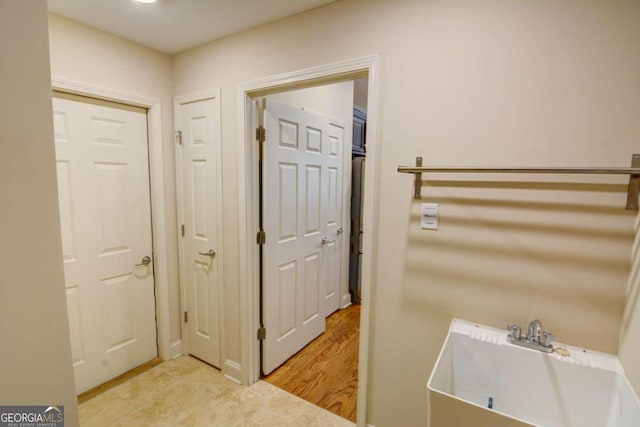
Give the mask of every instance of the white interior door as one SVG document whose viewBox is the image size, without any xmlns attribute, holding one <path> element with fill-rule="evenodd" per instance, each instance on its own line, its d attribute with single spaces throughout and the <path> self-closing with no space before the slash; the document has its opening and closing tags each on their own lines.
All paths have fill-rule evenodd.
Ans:
<svg viewBox="0 0 640 427">
<path fill-rule="evenodd" d="M 77 393 L 83 392 L 152 359 L 157 356 L 149 178 L 146 110 L 64 94 L 56 94 L 53 100 L 55 143 L 57 164 L 59 201 L 69 322 Z"/>
<path fill-rule="evenodd" d="M 332 269 L 332 262 L 340 262 L 338 239 L 341 217 L 341 194 L 342 180 L 340 131 L 332 128 L 328 117 L 294 108 L 269 100 L 263 113 L 266 132 L 263 185 L 263 221 L 266 237 L 263 252 L 263 317 L 266 333 L 263 349 L 263 373 L 268 374 L 324 331 L 326 315 L 338 309 L 340 268 Z"/>
<path fill-rule="evenodd" d="M 220 368 L 220 331 L 219 306 L 222 277 L 221 273 L 222 264 L 220 256 L 221 236 L 221 201 L 219 123 L 219 102 L 217 97 L 191 102 L 177 103 L 176 108 L 177 124 L 182 136 L 181 155 L 182 218 L 184 226 L 182 253 L 183 280 L 186 297 L 186 313 L 185 318 L 187 352 L 215 366 Z"/>
<path fill-rule="evenodd" d="M 340 304 L 340 293 L 342 276 L 343 250 L 343 234 L 344 230 L 342 226 L 343 214 L 343 155 L 345 136 L 345 125 L 339 122 L 325 118 L 326 124 L 327 139 L 322 148 L 322 153 L 326 163 L 325 174 L 323 185 L 327 188 L 324 206 L 326 213 L 323 217 L 325 222 L 324 231 L 326 238 L 325 250 L 326 278 L 322 287 L 323 316 L 327 317 L 338 309 Z"/>
</svg>

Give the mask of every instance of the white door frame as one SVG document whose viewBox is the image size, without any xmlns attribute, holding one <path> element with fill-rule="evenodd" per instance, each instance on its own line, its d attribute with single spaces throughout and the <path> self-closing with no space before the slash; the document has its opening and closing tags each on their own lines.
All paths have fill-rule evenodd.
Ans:
<svg viewBox="0 0 640 427">
<path fill-rule="evenodd" d="M 167 237 L 166 231 L 163 150 L 161 102 L 159 99 L 149 98 L 56 77 L 52 77 L 52 90 L 131 105 L 147 109 L 150 187 L 154 269 L 156 320 L 159 358 L 166 361 L 181 353 L 179 341 L 172 346 L 170 332 L 170 322 Z"/>
<path fill-rule="evenodd" d="M 242 365 L 239 373 L 243 384 L 252 384 L 260 378 L 260 347 L 256 332 L 259 326 L 259 252 L 255 237 L 258 231 L 257 178 L 255 132 L 252 128 L 252 118 L 256 113 L 251 101 L 256 97 L 278 92 L 323 84 L 368 77 L 368 106 L 367 158 L 365 178 L 363 236 L 364 241 L 362 293 L 363 301 L 360 324 L 359 365 L 357 426 L 366 426 L 367 381 L 371 316 L 372 290 L 375 285 L 374 261 L 377 257 L 377 234 L 373 225 L 378 221 L 378 198 L 375 190 L 379 178 L 378 169 L 380 148 L 378 111 L 379 111 L 380 55 L 372 55 L 364 57 L 268 77 L 239 84 L 237 91 L 238 143 L 238 184 L 239 246 L 240 301 L 239 305 L 241 328 L 241 353 Z"/>
<path fill-rule="evenodd" d="M 223 299 L 223 276 L 224 254 L 223 246 L 224 238 L 223 213 L 222 206 L 223 194 L 221 152 L 221 119 L 220 88 L 213 88 L 205 90 L 174 96 L 173 105 L 175 131 L 182 129 L 180 105 L 187 103 L 212 99 L 216 101 L 218 112 L 214 115 L 216 131 L 214 143 L 218 155 L 216 156 L 217 190 L 218 199 L 216 205 L 217 213 L 217 234 L 220 247 L 215 249 L 218 266 L 217 270 L 219 312 L 218 332 L 221 364 L 224 359 L 224 342 L 222 338 L 224 329 L 224 315 L 223 306 L 219 304 Z M 175 157 L 176 191 L 178 230 L 184 224 L 182 163 L 183 155 L 179 144 L 175 144 Z M 187 311 L 186 276 L 186 271 L 184 259 L 184 239 L 178 237 L 180 278 L 179 283 L 181 303 L 181 313 Z M 188 354 L 188 331 L 182 315 L 181 318 L 182 354 Z M 224 365 L 220 369 L 224 371 Z"/>
</svg>

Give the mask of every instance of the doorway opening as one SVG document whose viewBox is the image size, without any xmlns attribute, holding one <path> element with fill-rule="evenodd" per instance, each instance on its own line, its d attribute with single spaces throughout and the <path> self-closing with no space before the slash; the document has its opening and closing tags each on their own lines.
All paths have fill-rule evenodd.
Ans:
<svg viewBox="0 0 640 427">
<path fill-rule="evenodd" d="M 175 351 L 170 342 L 169 323 L 166 232 L 164 228 L 164 195 L 160 101 L 54 77 L 52 83 L 54 94 L 54 118 L 63 245 L 68 309 L 74 369 L 87 371 L 76 391 L 81 392 L 146 362 L 157 363 L 158 357 L 168 360 Z M 80 307 L 96 296 L 96 291 L 102 298 L 94 314 L 89 307 Z M 91 364 L 103 351 L 101 369 L 90 369 Z M 145 321 L 139 319 L 138 300 L 144 301 Z M 90 226 L 101 217 L 102 225 L 95 233 Z M 93 293 L 81 286 L 93 286 Z M 125 186 L 122 182 L 130 182 L 136 185 Z M 133 220 L 132 212 L 140 213 Z"/>
<path fill-rule="evenodd" d="M 368 357 L 371 319 L 370 300 L 371 290 L 375 285 L 373 263 L 377 256 L 377 234 L 373 226 L 377 219 L 377 196 L 374 190 L 377 179 L 377 154 L 380 150 L 380 143 L 377 133 L 378 114 L 379 68 L 380 59 L 377 54 L 263 78 L 239 84 L 237 93 L 239 142 L 238 147 L 238 172 L 239 188 L 242 196 L 238 199 L 240 235 L 240 272 L 239 306 L 241 325 L 241 364 L 225 361 L 228 376 L 246 384 L 251 384 L 259 380 L 261 375 L 260 325 L 260 288 L 259 283 L 260 246 L 256 244 L 256 238 L 259 234 L 258 207 L 258 166 L 256 146 L 256 130 L 252 119 L 258 116 L 255 106 L 255 99 L 274 93 L 289 90 L 368 77 L 368 92 L 367 109 L 368 113 L 367 158 L 363 203 L 364 207 L 363 229 L 362 292 L 361 318 L 358 357 L 358 378 L 357 417 L 358 425 L 365 425 L 366 420 Z"/>
<path fill-rule="evenodd" d="M 367 77 L 269 94 L 255 101 L 257 135 L 260 144 L 258 158 L 259 205 L 258 220 L 262 237 L 260 249 L 260 324 L 263 333 L 260 354 L 260 369 L 264 380 L 351 421 L 356 421 L 358 378 L 358 352 L 361 296 L 359 283 L 362 248 L 362 195 L 366 133 Z"/>
<path fill-rule="evenodd" d="M 147 110 L 140 108 L 56 92 L 53 98 L 55 145 L 58 180 L 58 188 L 68 316 L 73 364 L 77 391 L 84 392 L 157 357 L 155 290 L 152 258 L 152 240 L 147 123 Z"/>
<path fill-rule="evenodd" d="M 182 353 L 191 355 L 215 367 L 220 368 L 222 348 L 220 338 L 222 305 L 223 262 L 222 243 L 223 239 L 221 142 L 220 133 L 220 89 L 208 89 L 202 91 L 174 97 L 174 121 L 176 134 L 179 141 L 176 145 L 176 182 L 178 205 L 178 221 L 181 230 L 179 242 L 180 295 L 183 315 L 182 330 Z"/>
</svg>

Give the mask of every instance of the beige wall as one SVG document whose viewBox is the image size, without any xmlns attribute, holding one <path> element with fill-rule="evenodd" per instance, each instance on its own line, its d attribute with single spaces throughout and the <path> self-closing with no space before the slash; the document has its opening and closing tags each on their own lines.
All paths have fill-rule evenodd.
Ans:
<svg viewBox="0 0 640 427">
<path fill-rule="evenodd" d="M 0 54 L 3 58 L 0 70 L 0 133 L 2 140 L 0 148 L 0 233 L 3 242 L 0 248 L 0 334 L 2 350 L 0 354 L 0 404 L 5 405 L 64 405 L 66 426 L 78 426 L 78 417 L 70 349 L 59 223 L 50 85 L 46 1 L 10 1 L 2 0 L 0 4 Z"/>
<path fill-rule="evenodd" d="M 337 83 L 324 85 L 308 88 L 277 93 L 268 95 L 267 99 L 287 104 L 294 107 L 323 114 L 340 120 L 348 124 L 351 123 L 353 114 L 354 82 L 351 81 Z"/>
<path fill-rule="evenodd" d="M 178 271 L 177 233 L 174 159 L 171 78 L 171 58 L 164 54 L 56 15 L 49 15 L 51 68 L 53 77 L 65 79 L 135 95 L 161 100 L 164 162 L 165 210 L 167 241 L 169 287 L 171 342 L 179 341 L 181 334 Z"/>
<path fill-rule="evenodd" d="M 626 374 L 632 385 L 636 393 L 640 395 L 640 216 L 638 216 L 635 223 L 636 237 L 633 246 L 632 257 L 631 255 L 632 265 L 631 272 L 629 278 L 626 297 L 626 305 L 621 330 L 620 338 L 619 357 L 625 369 Z"/>
<path fill-rule="evenodd" d="M 428 165 L 543 165 L 548 166 L 629 165 L 631 153 L 638 150 L 640 82 L 640 2 L 563 1 L 543 2 L 534 0 L 438 1 L 347 0 L 211 43 L 176 56 L 173 68 L 175 94 L 213 87 L 221 87 L 225 229 L 225 322 L 232 332 L 225 339 L 232 344 L 239 334 L 238 299 L 237 231 L 237 86 L 240 82 L 375 53 L 381 53 L 380 153 L 378 247 L 373 288 L 373 329 L 370 371 L 368 422 L 378 426 L 423 426 L 427 420 L 426 381 L 453 316 L 503 328 L 509 321 L 525 324 L 536 316 L 564 342 L 616 353 L 625 297 L 634 214 L 625 211 L 625 178 L 530 176 L 456 176 L 469 182 L 452 182 L 452 176 L 437 176 L 441 182 L 423 189 L 423 200 L 440 203 L 441 222 L 439 231 L 419 231 L 419 204 L 411 199 L 412 177 L 395 173 L 396 165 L 409 164 L 420 154 Z M 526 184 L 511 184 L 509 178 Z"/>
<path fill-rule="evenodd" d="M 354 81 L 354 105 L 361 110 L 366 112 L 367 108 L 368 100 L 368 78 L 362 78 Z"/>
</svg>

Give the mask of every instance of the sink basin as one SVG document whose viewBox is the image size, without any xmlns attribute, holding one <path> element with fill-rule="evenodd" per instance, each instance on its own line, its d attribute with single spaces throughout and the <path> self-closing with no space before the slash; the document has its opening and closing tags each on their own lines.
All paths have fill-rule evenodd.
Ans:
<svg viewBox="0 0 640 427">
<path fill-rule="evenodd" d="M 507 343 L 505 331 L 458 319 L 454 319 L 428 383 L 429 399 L 430 427 L 496 427 L 527 426 L 562 427 L 640 427 L 640 402 L 624 374 L 624 370 L 616 356 L 557 343 L 553 345 L 568 350 L 568 357 L 555 353 L 544 353 Z"/>
</svg>

